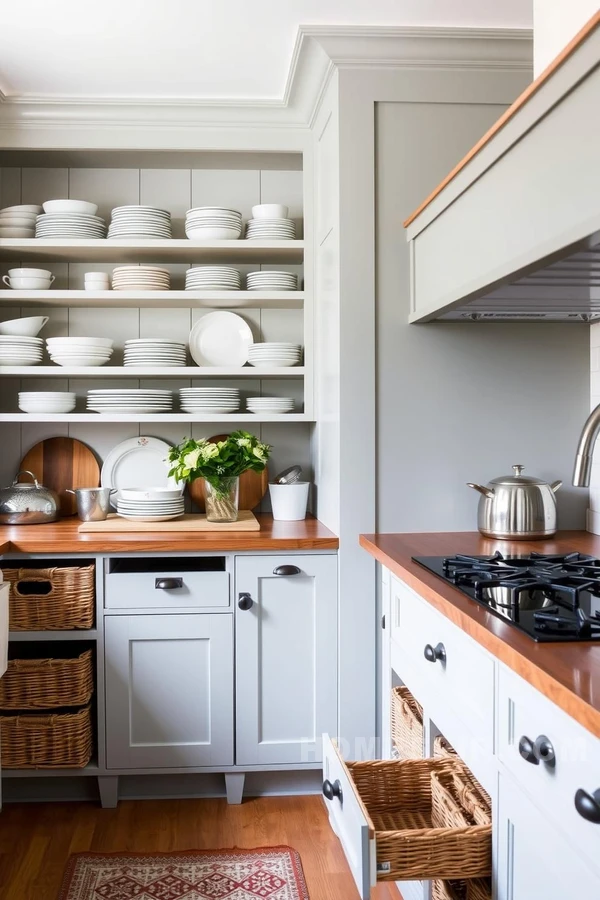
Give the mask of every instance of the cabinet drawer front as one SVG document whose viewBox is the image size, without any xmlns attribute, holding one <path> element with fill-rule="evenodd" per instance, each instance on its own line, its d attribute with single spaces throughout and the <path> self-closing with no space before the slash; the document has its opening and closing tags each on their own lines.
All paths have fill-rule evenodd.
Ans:
<svg viewBox="0 0 600 900">
<path fill-rule="evenodd" d="M 392 640 L 397 645 L 400 658 L 405 654 L 419 680 L 424 678 L 433 689 L 434 703 L 429 712 L 434 722 L 436 704 L 446 711 L 449 706 L 482 746 L 493 753 L 494 717 L 494 659 L 472 639 L 395 577 L 392 581 Z M 431 657 L 440 657 L 430 662 L 425 655 L 426 648 Z"/>
<path fill-rule="evenodd" d="M 230 602 L 229 574 L 224 568 L 224 559 L 216 558 L 214 570 L 196 571 L 180 568 L 166 560 L 161 570 L 159 561 L 140 560 L 139 570 L 135 571 L 135 558 L 126 562 L 134 571 L 122 571 L 123 562 L 111 560 L 105 576 L 105 607 L 111 609 L 146 609 L 227 608 Z M 152 571 L 144 571 L 145 566 L 151 567 Z"/>
<path fill-rule="evenodd" d="M 375 842 L 370 833 L 370 829 L 344 763 L 328 735 L 323 734 L 323 772 L 324 782 L 328 781 L 339 789 L 341 796 L 334 796 L 331 800 L 325 799 L 331 825 L 339 839 L 362 900 L 369 900 L 371 888 L 376 882 Z"/>
<path fill-rule="evenodd" d="M 588 732 L 529 684 L 504 666 L 499 666 L 499 726 L 498 753 L 502 762 L 537 804 L 574 842 L 580 851 L 586 854 L 599 870 L 600 824 L 591 822 L 582 817 L 575 808 L 575 794 L 581 789 L 592 795 L 600 789 L 600 741 Z M 523 738 L 528 738 L 533 745 L 540 736 L 549 738 L 555 753 L 555 765 L 528 761 L 519 752 L 520 744 L 525 755 L 533 756 Z M 539 751 L 534 746 L 533 758 L 538 759 Z"/>
</svg>

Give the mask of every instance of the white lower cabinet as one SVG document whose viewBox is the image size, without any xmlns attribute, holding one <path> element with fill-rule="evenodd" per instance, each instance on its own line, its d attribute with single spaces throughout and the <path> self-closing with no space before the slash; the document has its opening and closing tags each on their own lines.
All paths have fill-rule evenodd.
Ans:
<svg viewBox="0 0 600 900">
<path fill-rule="evenodd" d="M 105 617 L 105 635 L 107 767 L 115 769 L 179 768 L 233 764 L 233 620 L 230 614 L 157 615 L 109 616 Z"/>
<path fill-rule="evenodd" d="M 285 558 L 278 556 L 237 557 L 235 565 L 236 639 L 236 761 L 237 765 L 314 763 L 322 760 L 321 733 L 337 731 L 337 555 L 312 555 Z"/>
<path fill-rule="evenodd" d="M 499 779 L 498 808 L 498 859 L 496 900 L 574 900 L 600 897 L 600 876 L 591 869 L 569 841 L 569 836 L 563 834 L 549 823 L 547 815 L 535 806 L 511 777 L 502 773 Z"/>
</svg>

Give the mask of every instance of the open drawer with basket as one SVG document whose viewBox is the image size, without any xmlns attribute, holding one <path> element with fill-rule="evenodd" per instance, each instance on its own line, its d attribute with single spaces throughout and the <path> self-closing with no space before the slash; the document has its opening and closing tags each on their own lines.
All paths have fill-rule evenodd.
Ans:
<svg viewBox="0 0 600 900">
<path fill-rule="evenodd" d="M 492 833 L 490 809 L 485 797 L 475 790 L 469 772 L 460 760 L 448 757 L 383 761 L 345 762 L 333 741 L 325 734 L 323 740 L 324 772 L 323 790 L 332 827 L 339 837 L 362 900 L 366 900 L 377 881 L 487 878 L 492 874 Z"/>
</svg>

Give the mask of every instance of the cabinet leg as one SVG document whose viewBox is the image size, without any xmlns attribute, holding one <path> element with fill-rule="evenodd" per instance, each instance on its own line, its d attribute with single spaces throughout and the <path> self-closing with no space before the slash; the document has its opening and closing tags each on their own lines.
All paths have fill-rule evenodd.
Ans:
<svg viewBox="0 0 600 900">
<path fill-rule="evenodd" d="M 228 804 L 233 805 L 238 805 L 242 803 L 245 778 L 245 773 L 226 773 L 225 776 L 226 795 Z"/>
<path fill-rule="evenodd" d="M 102 808 L 115 808 L 118 803 L 118 776 L 98 776 L 97 778 L 101 804 Z"/>
</svg>

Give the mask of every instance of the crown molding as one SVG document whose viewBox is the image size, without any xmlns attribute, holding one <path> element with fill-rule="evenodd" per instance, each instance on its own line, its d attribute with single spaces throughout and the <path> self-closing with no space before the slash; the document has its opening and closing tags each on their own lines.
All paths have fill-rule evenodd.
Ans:
<svg viewBox="0 0 600 900">
<path fill-rule="evenodd" d="M 532 70 L 532 34 L 531 30 L 409 27 L 301 25 L 298 29 L 283 95 L 280 99 L 212 99 L 180 97 L 133 97 L 0 94 L 0 145 L 27 146 L 37 133 L 45 147 L 55 136 L 101 128 L 113 133 L 129 129 L 151 130 L 165 132 L 187 129 L 196 134 L 213 129 L 220 131 L 297 129 L 306 130 L 311 126 L 325 89 L 335 68 L 464 68 Z"/>
</svg>

